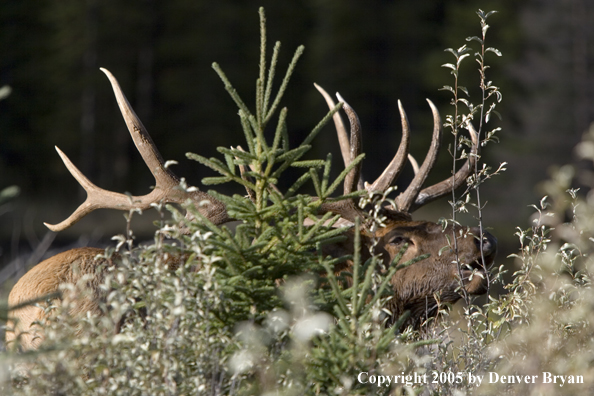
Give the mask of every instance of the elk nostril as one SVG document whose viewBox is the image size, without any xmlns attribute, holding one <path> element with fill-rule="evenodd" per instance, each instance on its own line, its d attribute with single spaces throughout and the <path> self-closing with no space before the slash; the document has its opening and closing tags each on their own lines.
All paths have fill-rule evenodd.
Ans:
<svg viewBox="0 0 594 396">
<path fill-rule="evenodd" d="M 497 239 L 490 232 L 485 231 L 483 235 L 483 239 L 482 244 L 483 254 L 486 256 L 490 256 L 495 254 L 497 249 Z M 475 241 L 479 249 L 481 248 L 481 244 L 480 240 L 476 239 Z"/>
</svg>

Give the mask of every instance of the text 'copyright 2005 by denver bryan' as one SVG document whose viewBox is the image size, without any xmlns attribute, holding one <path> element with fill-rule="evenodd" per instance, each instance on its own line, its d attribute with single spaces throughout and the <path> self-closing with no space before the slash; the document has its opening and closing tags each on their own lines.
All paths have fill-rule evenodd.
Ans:
<svg viewBox="0 0 594 396">
<path fill-rule="evenodd" d="M 561 387 L 566 384 L 584 384 L 584 379 L 582 375 L 556 375 L 549 372 L 543 372 L 539 375 L 504 375 L 494 372 L 489 372 L 483 375 L 477 375 L 467 372 L 455 372 L 449 371 L 443 372 L 432 371 L 423 374 L 415 373 L 395 375 L 387 375 L 371 374 L 368 372 L 360 372 L 357 378 L 358 382 L 364 384 L 374 384 L 378 386 L 404 385 L 411 386 L 421 384 L 461 384 L 465 383 L 479 386 L 484 383 L 495 384 L 495 383 L 508 384 L 535 384 L 539 383 L 548 384 L 556 384 Z"/>
</svg>

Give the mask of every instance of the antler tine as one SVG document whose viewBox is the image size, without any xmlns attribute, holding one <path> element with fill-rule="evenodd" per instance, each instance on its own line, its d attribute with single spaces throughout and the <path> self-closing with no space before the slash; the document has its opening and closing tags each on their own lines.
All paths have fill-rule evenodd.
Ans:
<svg viewBox="0 0 594 396">
<path fill-rule="evenodd" d="M 411 208 L 411 212 L 424 205 L 449 193 L 463 184 L 472 173 L 479 155 L 479 149 L 480 145 L 478 132 L 474 128 L 471 122 L 467 121 L 466 126 L 470 135 L 472 143 L 471 150 L 465 163 L 455 174 L 447 179 L 433 185 L 422 190 L 418 195 L 413 206 Z"/>
<path fill-rule="evenodd" d="M 399 111 L 401 116 L 402 134 L 400 145 L 393 159 L 383 172 L 373 184 L 367 186 L 367 191 L 374 191 L 385 192 L 391 185 L 394 180 L 398 177 L 402 170 L 406 161 L 408 152 L 410 139 L 410 129 L 407 117 L 400 100 L 398 100 Z"/>
<path fill-rule="evenodd" d="M 411 165 L 413 168 L 414 175 L 418 174 L 419 170 L 419 166 L 418 163 L 414 157 L 409 153 L 408 156 L 409 161 L 411 164 Z"/>
<path fill-rule="evenodd" d="M 118 105 L 135 144 L 142 157 L 156 180 L 155 188 L 148 194 L 141 196 L 131 196 L 102 189 L 90 182 L 60 149 L 56 149 L 69 171 L 87 192 L 87 198 L 67 219 L 56 225 L 43 223 L 53 231 L 61 231 L 71 226 L 88 214 L 96 209 L 102 208 L 123 210 L 142 209 L 147 209 L 154 203 L 164 202 L 181 203 L 188 199 L 197 204 L 204 200 L 210 201 L 211 205 L 205 206 L 197 205 L 200 212 L 211 221 L 218 225 L 229 220 L 224 204 L 203 192 L 197 191 L 187 192 L 178 188 L 180 181 L 166 166 L 163 159 L 147 131 L 131 107 L 114 76 L 108 70 L 101 68 L 111 82 Z"/>
<path fill-rule="evenodd" d="M 341 151 L 345 166 L 346 167 L 350 164 L 350 145 L 347 133 L 341 116 L 339 112 L 333 114 L 333 119 L 338 138 Z M 315 83 L 314 84 L 315 88 L 321 93 L 325 100 L 330 110 L 334 110 L 335 104 L 332 98 L 322 87 Z"/>
<path fill-rule="evenodd" d="M 436 160 L 441 141 L 442 131 L 441 119 L 438 110 L 428 98 L 427 101 L 428 102 L 433 114 L 434 124 L 433 134 L 431 146 L 421 167 L 406 190 L 397 197 L 396 201 L 399 211 L 409 212 L 419 194 L 420 190 Z"/>
<path fill-rule="evenodd" d="M 361 127 L 359 119 L 353 108 L 343 99 L 338 92 L 336 95 L 339 101 L 343 103 L 343 108 L 347 115 L 349 120 L 351 130 L 350 139 L 350 155 L 349 164 L 358 156 L 360 155 L 362 150 Z M 347 175 L 344 182 L 344 193 L 345 195 L 357 190 L 357 187 L 360 181 L 361 169 L 361 162 L 355 166 Z"/>
<path fill-rule="evenodd" d="M 164 160 L 146 129 L 130 105 L 127 99 L 123 93 L 117 80 L 106 68 L 100 68 L 101 71 L 106 74 L 111 84 L 120 110 L 133 140 L 144 161 L 155 178 L 156 182 L 155 189 L 161 188 L 165 189 L 177 186 L 179 185 L 179 179 L 168 169 L 164 165 Z"/>
<path fill-rule="evenodd" d="M 123 210 L 138 209 L 145 209 L 149 208 L 151 203 L 158 202 L 164 198 L 161 190 L 154 189 L 150 194 L 140 197 L 136 197 L 105 190 L 95 185 L 86 178 L 80 171 L 57 146 L 56 150 L 62 159 L 66 167 L 87 193 L 87 198 L 66 220 L 54 225 L 47 223 L 43 223 L 51 230 L 57 232 L 68 228 L 96 209 L 103 208 Z"/>
<path fill-rule="evenodd" d="M 351 127 L 351 135 L 350 142 L 341 116 L 338 112 L 334 114 L 333 118 L 335 125 L 343 159 L 346 167 L 361 153 L 361 126 L 355 111 L 337 94 L 338 100 L 343 102 L 343 108 L 347 114 Z M 320 213 L 330 212 L 338 214 L 344 219 L 354 223 L 357 218 L 362 218 L 365 214 L 357 205 L 355 201 L 351 199 L 334 202 L 325 202 L 320 207 Z M 363 182 L 360 176 L 360 165 L 357 165 L 347 176 L 344 183 L 344 194 L 354 191 L 355 187 L 363 190 Z M 334 109 L 335 105 L 334 101 L 324 89 L 318 85 L 314 84 L 316 88 L 323 96 L 330 110 Z"/>
<path fill-rule="evenodd" d="M 351 163 L 351 145 L 341 116 L 339 112 L 337 112 L 333 115 L 333 119 L 335 126 L 343 160 L 346 167 Z M 314 85 L 324 98 L 330 110 L 334 110 L 335 104 L 330 95 L 320 86 L 314 83 Z M 357 190 L 364 190 L 364 184 L 360 171 L 357 183 Z M 360 131 L 360 124 L 359 129 Z"/>
</svg>

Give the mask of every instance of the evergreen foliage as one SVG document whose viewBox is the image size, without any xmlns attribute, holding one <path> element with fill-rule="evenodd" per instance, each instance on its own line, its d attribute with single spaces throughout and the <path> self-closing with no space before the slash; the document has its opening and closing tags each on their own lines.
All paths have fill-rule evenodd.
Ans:
<svg viewBox="0 0 594 396">
<path fill-rule="evenodd" d="M 544 186 L 548 195 L 535 208 L 532 228 L 518 230 L 521 249 L 514 257 L 519 267 L 505 283 L 503 265 L 490 272 L 490 285 L 502 284 L 507 292 L 482 304 L 467 297 L 459 317 L 442 308 L 436 321 L 425 322 L 421 333 L 397 330 L 407 317 L 391 318 L 385 309 L 391 298 L 388 282 L 402 268 L 415 262 L 400 263 L 400 257 L 386 264 L 377 255 L 362 263 L 359 241 L 355 241 L 352 272 L 335 275 L 333 267 L 348 257 L 324 257 L 321 246 L 341 239 L 345 228 L 332 228 L 338 217 L 316 215 L 321 203 L 346 197 L 331 197 L 351 167 L 331 177 L 331 156 L 319 160 L 303 159 L 314 139 L 340 105 L 327 114 L 296 148 L 290 144 L 287 109 L 279 107 L 303 48 L 298 48 L 280 83 L 274 83 L 281 45 L 277 43 L 268 62 L 264 12 L 260 10 L 261 44 L 254 107 L 250 108 L 218 64 L 212 65 L 237 107 L 246 147 L 219 148 L 219 157 L 210 158 L 189 152 L 188 157 L 214 170 L 218 175 L 204 179 L 206 184 L 234 183 L 247 190 L 247 196 L 209 192 L 225 203 L 231 216 L 239 222 L 234 228 L 213 226 L 192 206 L 184 207 L 192 216 L 184 216 L 177 207 L 155 207 L 163 217 L 170 212 L 172 221 L 160 220 L 151 244 L 135 246 L 132 232 L 114 238 L 118 244 L 104 253 L 118 261 L 118 266 L 104 269 L 101 317 L 69 318 L 68 308 L 88 292 L 84 278 L 78 285 L 65 285 L 71 298 L 40 303 L 52 315 L 45 327 L 46 339 L 39 350 L 20 355 L 4 353 L 0 357 L 0 391 L 7 395 L 304 395 L 430 394 L 435 395 L 487 394 L 592 394 L 594 387 L 592 368 L 592 255 L 594 236 L 593 173 L 570 165 L 557 168 Z M 489 13 L 479 12 L 482 35 L 468 39 L 481 47 L 474 52 L 465 46 L 449 50 L 456 62 L 445 65 L 454 75 L 454 84 L 444 88 L 453 94 L 453 113 L 445 120 L 456 140 L 452 150 L 454 170 L 467 142 L 459 132 L 470 119 L 478 123 L 482 143 L 495 140 L 497 128 L 487 129 L 501 97 L 499 89 L 487 79 L 488 56 L 500 52 L 485 45 Z M 483 182 L 503 170 L 504 166 L 477 168 L 462 196 L 452 196 L 452 222 L 464 211 L 474 211 L 481 227 L 483 205 L 479 191 Z M 491 372 L 501 375 L 544 375 L 584 376 L 585 384 L 549 384 L 501 383 L 487 383 Z M 460 81 L 460 65 L 473 54 L 479 65 L 479 101 L 474 105 Z M 589 130 L 576 150 L 581 159 L 594 163 L 594 129 Z M 361 198 L 373 206 L 369 220 L 378 228 L 383 224 L 377 210 L 383 199 Z M 400 376 L 399 383 L 379 383 L 380 376 Z M 427 376 L 423 384 L 411 383 L 414 374 Z M 302 191 L 308 186 L 316 191 L 317 200 Z M 479 387 L 469 375 L 484 377 Z M 11 196 L 13 190 L 3 190 L 0 199 Z M 280 189 L 280 179 L 292 179 Z M 17 377 L 27 371 L 27 378 Z"/>
</svg>

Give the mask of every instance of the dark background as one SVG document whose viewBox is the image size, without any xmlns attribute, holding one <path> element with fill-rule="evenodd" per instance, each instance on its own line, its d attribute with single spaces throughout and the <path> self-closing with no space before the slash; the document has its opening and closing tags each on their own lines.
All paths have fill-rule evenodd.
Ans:
<svg viewBox="0 0 594 396">
<path fill-rule="evenodd" d="M 282 104 L 289 107 L 288 127 L 295 146 L 328 111 L 312 83 L 317 82 L 331 92 L 339 91 L 357 111 L 364 128 L 364 172 L 368 179 L 376 178 L 394 154 L 401 136 L 397 100 L 401 98 L 413 128 L 412 153 L 421 161 L 428 147 L 433 119 L 424 98 L 434 100 L 443 117 L 451 112 L 450 93 L 437 89 L 454 83 L 448 69 L 439 66 L 454 59 L 443 49 L 462 46 L 468 36 L 481 35 L 477 9 L 500 11 L 490 18 L 486 45 L 500 49 L 504 57 L 488 56 L 488 78 L 503 91 L 503 101 L 497 108 L 504 120 L 490 125 L 503 127 L 500 143 L 487 146 L 482 159 L 495 168 L 502 161 L 509 162 L 506 173 L 488 182 L 480 192 L 487 203 L 483 219 L 503 245 L 500 263 L 515 247 L 514 227 L 529 227 L 530 205 L 541 198 L 538 186 L 551 166 L 573 161 L 572 149 L 593 119 L 593 38 L 594 4 L 586 0 L 401 1 L 373 0 L 242 1 L 152 0 L 25 0 L 0 2 L 0 85 L 10 85 L 13 93 L 0 103 L 0 188 L 18 184 L 22 194 L 0 209 L 1 281 L 23 272 L 23 267 L 37 261 L 27 254 L 50 243 L 54 248 L 71 244 L 105 245 L 111 235 L 125 231 L 122 213 L 101 210 L 55 236 L 41 224 L 63 221 L 84 199 L 85 194 L 65 168 L 52 146 L 58 145 L 93 182 L 104 188 L 138 195 L 147 193 L 154 181 L 137 153 L 118 110 L 109 83 L 98 67 L 106 67 L 114 74 L 166 160 L 177 159 L 174 171 L 198 187 L 202 177 L 211 175 L 206 168 L 185 158 L 188 151 L 214 157 L 217 147 L 244 144 L 236 108 L 210 64 L 217 61 L 249 106 L 253 108 L 259 53 L 258 6 L 267 8 L 269 55 L 276 40 L 283 42 L 276 82 L 280 81 L 297 45 L 306 47 Z M 333 127 L 329 126 L 316 140 L 311 157 L 322 158 L 332 150 L 337 173 L 342 167 Z M 473 102 L 479 103 L 477 63 L 468 59 L 463 65 L 462 84 L 470 88 Z M 451 215 L 446 199 L 422 209 L 414 218 L 432 220 Z M 452 160 L 444 148 L 428 183 L 448 177 Z M 132 221 L 139 239 L 151 237 L 153 214 Z M 244 193 L 235 185 L 218 186 L 219 191 Z M 412 172 L 408 169 L 399 182 L 405 184 Z M 464 224 L 477 223 L 468 215 Z"/>
</svg>

